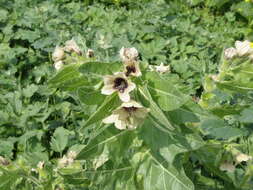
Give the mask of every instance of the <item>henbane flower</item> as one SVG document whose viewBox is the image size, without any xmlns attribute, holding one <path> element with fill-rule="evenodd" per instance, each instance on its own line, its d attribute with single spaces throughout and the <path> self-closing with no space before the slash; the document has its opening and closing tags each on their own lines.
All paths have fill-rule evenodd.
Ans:
<svg viewBox="0 0 253 190">
<path fill-rule="evenodd" d="M 253 45 L 250 41 L 246 40 L 247 41 L 236 41 L 235 44 L 236 49 L 239 56 L 243 56 L 248 55 L 253 53 Z"/>
<path fill-rule="evenodd" d="M 75 41 L 76 40 L 71 39 L 73 40 L 66 41 L 65 44 L 65 48 L 64 46 L 65 51 L 70 52 L 74 52 L 80 55 L 81 53 L 82 55 L 82 53 L 79 47 Z"/>
<path fill-rule="evenodd" d="M 118 92 L 119 97 L 123 102 L 127 102 L 130 100 L 130 96 L 129 94 L 136 86 L 134 83 L 127 79 L 127 78 L 124 73 L 120 72 L 118 73 L 113 74 L 115 75 L 108 75 L 104 77 L 104 86 L 101 91 L 102 94 L 109 95 L 115 92 Z"/>
<path fill-rule="evenodd" d="M 139 63 L 136 61 L 132 61 L 134 62 L 129 62 L 125 64 L 124 63 L 125 71 L 126 76 L 132 75 L 133 76 L 138 77 L 142 75 L 141 72 L 140 68 L 139 67 Z"/>
<path fill-rule="evenodd" d="M 139 54 L 136 48 L 132 47 L 133 48 L 126 48 L 122 47 L 120 51 L 120 56 L 121 58 L 124 63 L 135 61 L 139 58 L 138 57 Z"/>
<path fill-rule="evenodd" d="M 142 124 L 149 111 L 149 110 L 138 103 L 132 100 L 130 102 L 124 103 L 118 108 L 111 113 L 113 114 L 103 120 L 103 122 L 108 124 L 110 123 L 114 123 L 116 128 L 121 129 L 119 130 L 130 129 L 135 129 L 138 125 Z"/>
</svg>

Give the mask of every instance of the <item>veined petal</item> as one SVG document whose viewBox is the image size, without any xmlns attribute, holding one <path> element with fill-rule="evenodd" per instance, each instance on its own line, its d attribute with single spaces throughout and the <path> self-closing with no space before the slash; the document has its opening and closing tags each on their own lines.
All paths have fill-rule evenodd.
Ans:
<svg viewBox="0 0 253 190">
<path fill-rule="evenodd" d="M 115 78 L 115 77 L 111 75 L 107 75 L 103 77 L 104 81 L 105 86 L 106 85 L 111 84 L 113 84 L 113 82 Z"/>
<path fill-rule="evenodd" d="M 140 118 L 145 118 L 146 117 L 148 112 L 149 112 L 149 110 L 145 108 L 139 108 L 135 111 L 134 115 L 135 117 Z"/>
<path fill-rule="evenodd" d="M 126 93 L 128 93 L 134 90 L 136 87 L 135 83 L 128 81 L 128 86 L 125 90 Z"/>
<path fill-rule="evenodd" d="M 142 108 L 144 107 L 135 101 L 133 100 L 128 101 L 130 102 L 125 102 L 120 106 L 125 107 L 133 107 L 138 108 Z"/>
<path fill-rule="evenodd" d="M 121 120 L 126 120 L 129 116 L 129 114 L 122 108 L 118 109 L 113 112 L 115 115 L 118 115 L 118 119 Z"/>
<path fill-rule="evenodd" d="M 108 124 L 116 122 L 118 119 L 118 115 L 113 114 L 109 116 L 102 120 L 102 122 Z"/>
<path fill-rule="evenodd" d="M 136 65 L 136 71 L 135 76 L 138 77 L 142 75 L 141 71 L 139 67 L 139 63 L 137 67 Z"/>
<path fill-rule="evenodd" d="M 126 92 L 120 93 L 122 92 L 118 92 L 119 97 L 123 102 L 127 102 L 130 101 L 130 97 L 129 93 L 125 91 Z"/>
<path fill-rule="evenodd" d="M 126 123 L 122 120 L 116 120 L 115 123 L 115 127 L 121 130 L 126 129 Z"/>
<path fill-rule="evenodd" d="M 105 95 L 110 95 L 116 91 L 113 87 L 112 85 L 106 85 L 101 89 L 101 93 Z"/>
</svg>

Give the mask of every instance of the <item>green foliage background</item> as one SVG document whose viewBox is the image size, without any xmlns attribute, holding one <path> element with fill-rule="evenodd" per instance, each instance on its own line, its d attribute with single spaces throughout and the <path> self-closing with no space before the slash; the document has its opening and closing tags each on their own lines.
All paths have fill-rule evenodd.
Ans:
<svg viewBox="0 0 253 190">
<path fill-rule="evenodd" d="M 252 189 L 252 165 L 243 164 L 238 167 L 235 173 L 226 173 L 219 170 L 220 161 L 226 160 L 227 151 L 235 147 L 244 152 L 252 155 L 252 96 L 251 91 L 239 93 L 238 88 L 233 91 L 222 83 L 213 91 L 207 91 L 207 75 L 217 73 L 224 48 L 232 46 L 236 40 L 252 39 L 253 3 L 236 0 L 176 0 L 158 1 L 108 0 L 54 0 L 50 1 L 36 0 L 0 0 L 0 155 L 12 161 L 12 165 L 7 168 L 0 166 L 0 189 L 90 189 L 95 190 L 104 189 L 154 190 L 166 189 L 185 190 Z M 136 47 L 141 54 L 144 69 L 148 64 L 157 65 L 163 62 L 171 66 L 173 72 L 160 78 L 148 73 L 143 75 L 148 82 L 160 80 L 149 86 L 140 87 L 137 95 L 144 105 L 151 107 L 151 117 L 136 131 L 119 131 L 111 126 L 105 129 L 98 121 L 104 117 L 103 113 L 116 97 L 105 98 L 91 89 L 72 87 L 80 80 L 78 73 L 86 75 L 85 68 L 70 67 L 63 70 L 59 75 L 55 76 L 51 54 L 56 45 L 61 45 L 73 37 L 84 52 L 92 47 L 99 62 L 119 62 L 118 52 L 121 47 Z M 70 150 L 80 152 L 76 165 L 59 173 L 55 177 L 54 170 L 59 159 Z M 29 172 L 43 159 L 46 163 L 46 168 L 35 177 Z M 158 89 L 167 93 L 174 92 L 179 99 L 170 99 L 166 96 L 154 96 L 152 89 Z M 171 134 L 167 129 L 154 127 L 160 125 L 157 120 L 164 126 L 174 125 L 180 127 L 179 131 Z M 204 110 L 190 98 L 198 99 L 202 96 Z M 87 91 L 91 92 L 97 102 L 90 100 Z M 70 79 L 60 77 L 71 71 Z M 98 109 L 100 103 L 103 107 Z M 95 112 L 94 118 L 90 117 Z M 96 72 L 100 72 L 96 66 Z"/>
</svg>

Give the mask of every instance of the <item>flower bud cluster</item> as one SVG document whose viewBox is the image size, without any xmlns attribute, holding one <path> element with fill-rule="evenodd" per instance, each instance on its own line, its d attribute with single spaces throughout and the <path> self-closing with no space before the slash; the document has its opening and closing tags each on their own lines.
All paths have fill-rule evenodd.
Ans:
<svg viewBox="0 0 253 190">
<path fill-rule="evenodd" d="M 65 46 L 64 47 L 56 46 L 54 52 L 52 54 L 52 59 L 54 62 L 54 66 L 56 70 L 60 70 L 65 64 L 64 60 L 66 56 L 66 52 L 69 53 L 75 53 L 79 55 L 82 55 L 82 52 L 80 48 L 77 44 L 75 40 L 73 39 L 72 39 L 65 42 Z M 94 51 L 92 49 L 88 49 L 87 53 L 86 54 L 87 58 L 91 58 L 94 57 Z"/>
</svg>

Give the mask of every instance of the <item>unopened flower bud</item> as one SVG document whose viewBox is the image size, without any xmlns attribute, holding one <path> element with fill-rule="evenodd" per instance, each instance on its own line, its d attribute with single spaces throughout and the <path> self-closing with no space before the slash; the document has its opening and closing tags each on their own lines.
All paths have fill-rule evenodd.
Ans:
<svg viewBox="0 0 253 190">
<path fill-rule="evenodd" d="M 59 62 L 55 62 L 54 65 L 55 69 L 58 70 L 59 70 L 63 67 L 64 63 L 61 61 L 57 61 Z"/>
<path fill-rule="evenodd" d="M 52 55 L 52 58 L 54 62 L 56 62 L 62 60 L 64 57 L 65 56 L 64 51 L 62 47 L 59 47 L 57 46 L 54 51 Z"/>
</svg>

